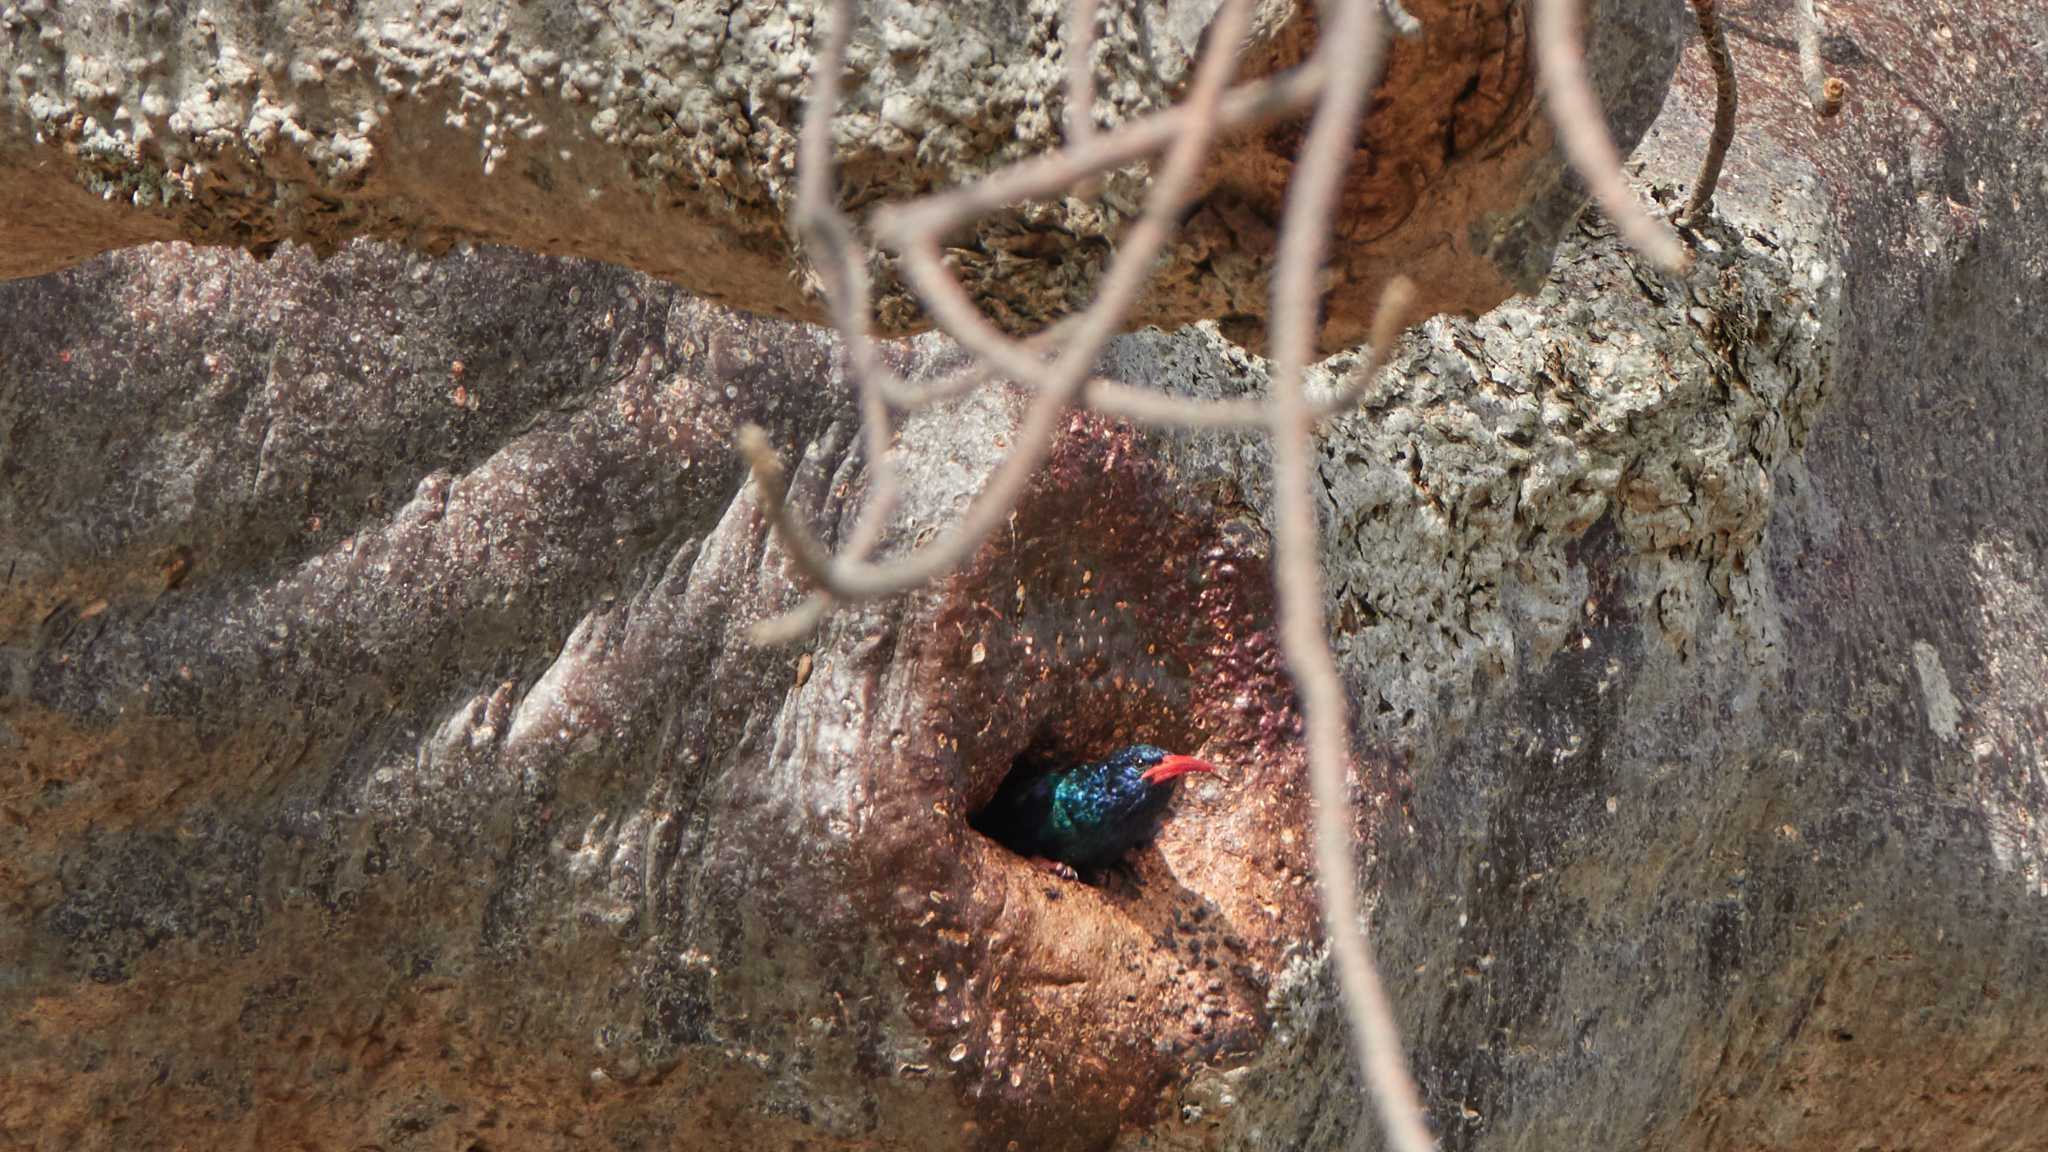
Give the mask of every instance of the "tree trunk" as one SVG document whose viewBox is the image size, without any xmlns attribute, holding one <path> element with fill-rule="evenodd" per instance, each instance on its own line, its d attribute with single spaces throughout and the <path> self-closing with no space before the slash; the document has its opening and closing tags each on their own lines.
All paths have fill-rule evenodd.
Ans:
<svg viewBox="0 0 2048 1152">
<path fill-rule="evenodd" d="M 0 1136 L 25 1147 L 1317 1149 L 1374 1145 L 1316 936 L 1295 703 L 1272 642 L 1263 441 L 1073 418 L 1015 517 L 966 570 L 920 593 L 843 612 L 799 647 L 756 648 L 746 629 L 802 595 L 730 443 L 751 420 L 793 461 L 792 499 L 828 541 L 848 531 L 866 484 L 832 336 L 796 322 L 726 311 L 646 272 L 767 312 L 810 313 L 791 281 L 769 142 L 684 133 L 648 144 L 652 110 L 789 128 L 798 82 L 754 93 L 805 37 L 746 4 L 706 46 L 664 29 L 680 78 L 624 51 L 667 18 L 507 9 L 492 40 L 468 10 L 406 35 L 471 46 L 441 85 L 353 50 L 309 73 L 325 45 L 382 43 L 372 7 L 157 17 L 16 2 L 0 12 L 15 120 L 0 116 L 0 214 L 18 273 L 142 238 L 496 240 L 635 263 L 644 271 L 485 246 L 429 255 L 368 240 L 323 257 L 152 244 L 0 288 L 0 1011 Z M 1329 614 L 1353 701 L 1362 868 L 1381 962 L 1444 1147 L 2023 1147 L 2048 1113 L 2048 834 L 2048 592 L 2043 589 L 2048 123 L 2040 15 L 2018 0 L 1923 19 L 1845 0 L 1827 52 L 1852 92 L 1839 120 L 1814 122 L 1776 6 L 1724 4 L 1745 114 L 1687 279 L 1656 276 L 1592 219 L 1570 224 L 1546 138 L 1506 149 L 1491 198 L 1441 195 L 1435 307 L 1492 309 L 1413 328 L 1364 406 L 1319 437 Z M 166 59 L 121 84 L 247 64 L 260 78 L 214 99 L 298 92 L 270 153 L 237 144 L 213 192 L 149 211 L 94 207 L 48 165 L 91 132 L 33 141 L 21 110 L 119 37 L 164 37 Z M 1157 845 L 1095 887 L 1054 878 L 977 835 L 966 821 L 1019 758 L 1092 756 L 1137 739 L 1205 755 L 1226 773 L 1184 789 Z M 903 548 L 955 518 L 1007 447 L 1022 395 L 989 389 L 902 430 L 908 501 L 885 548 Z M 1123 337 L 1109 357 L 1124 379 L 1207 396 L 1263 387 L 1263 363 L 1226 338 L 1251 306 L 1187 296 L 1154 317 L 1226 322 Z M 1715 100 L 1696 41 L 1635 158 L 1660 202 L 1683 204 Z M 907 155 L 857 114 L 843 169 L 889 192 L 1003 161 L 1015 124 Z M 1013 305 L 1037 319 L 1093 266 L 1078 199 L 1035 220 Z M 1005 33 L 980 83 L 1057 86 L 1056 7 L 974 12 Z M 1656 113 L 1670 57 L 1594 55 L 1615 105 Z M 332 135 L 389 75 L 409 78 L 358 176 Z M 588 68 L 644 85 L 604 139 L 562 87 Z M 934 375 L 959 354 L 929 335 L 890 346 L 907 372 Z M 874 55 L 870 85 L 941 72 L 909 49 Z M 1417 237 L 1339 271 L 1358 301 Z M 1467 36 L 1452 7 L 1415 4 L 1426 38 Z M 1168 93 L 1169 71 L 1110 97 L 1120 116 Z M 506 142 L 490 182 L 456 175 L 487 139 Z M 498 73 L 554 43 L 545 84 Z M 655 163 L 701 147 L 734 177 Z M 1500 300 L 1555 247 L 1539 292 Z M 20 203 L 61 219 L 31 245 Z M 534 159 L 570 150 L 551 192 Z"/>
</svg>

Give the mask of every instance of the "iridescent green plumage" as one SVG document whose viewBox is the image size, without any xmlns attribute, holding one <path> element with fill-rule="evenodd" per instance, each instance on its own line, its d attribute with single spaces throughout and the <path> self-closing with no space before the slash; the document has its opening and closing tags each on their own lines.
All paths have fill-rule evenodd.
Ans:
<svg viewBox="0 0 2048 1152">
<path fill-rule="evenodd" d="M 1151 745 L 1133 745 L 1101 761 L 1069 769 L 1006 779 L 995 797 L 974 822 L 979 829 L 1021 854 L 1053 861 L 1079 869 L 1097 869 L 1115 862 L 1136 846 L 1152 839 L 1163 819 L 1179 776 L 1191 771 L 1214 771 L 1209 765 L 1189 757 L 1173 755 Z"/>
</svg>

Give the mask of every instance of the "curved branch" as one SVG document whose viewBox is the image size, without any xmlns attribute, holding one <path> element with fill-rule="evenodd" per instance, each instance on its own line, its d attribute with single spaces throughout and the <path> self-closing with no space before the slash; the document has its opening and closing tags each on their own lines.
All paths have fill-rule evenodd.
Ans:
<svg viewBox="0 0 2048 1152">
<path fill-rule="evenodd" d="M 1809 103 L 1816 115 L 1823 118 L 1833 117 L 1841 111 L 1847 89 L 1846 81 L 1827 75 L 1821 51 L 1823 25 L 1813 0 L 1793 0 L 1799 59 L 1803 83 Z"/>
<path fill-rule="evenodd" d="M 1583 53 L 1579 42 L 1577 0 L 1534 0 L 1532 36 L 1551 117 L 1568 158 L 1624 239 L 1666 272 L 1682 272 L 1691 262 L 1674 231 L 1649 215 L 1625 180 L 1618 151 L 1608 131 L 1597 100 L 1583 71 Z"/>
<path fill-rule="evenodd" d="M 1149 426 L 1219 430 L 1252 430 L 1266 427 L 1271 420 L 1269 397 L 1254 397 L 1208 400 L 1177 396 L 1098 377 L 1089 381 L 1083 393 L 1083 403 L 1092 410 Z M 1362 356 L 1335 391 L 1310 404 L 1310 419 L 1317 423 L 1352 410 L 1379 373 L 1414 308 L 1415 286 L 1406 276 L 1397 276 L 1384 288 L 1373 319 L 1369 343 Z"/>
<path fill-rule="evenodd" d="M 907 204 L 879 207 L 869 222 L 878 239 L 891 248 L 908 246 L 924 235 L 941 235 L 1012 203 L 1059 194 L 1086 177 L 1117 169 L 1165 149 L 1198 128 L 1197 119 L 1212 121 L 1200 130 L 1224 135 L 1300 111 L 1318 97 L 1326 74 L 1327 64 L 1318 57 L 1285 73 L 1249 82 L 1228 92 L 1208 118 L 1198 117 L 1191 101 L 1127 123 L 1113 132 L 1097 134 L 1081 147 L 1024 159 L 979 181 Z"/>
<path fill-rule="evenodd" d="M 1093 55 L 1099 0 L 1071 0 L 1068 19 L 1067 42 L 1064 48 L 1066 63 L 1066 140 L 1069 147 L 1085 144 L 1094 136 L 1095 80 Z"/>
<path fill-rule="evenodd" d="M 1318 527 L 1308 460 L 1313 415 L 1303 395 L 1302 380 L 1314 344 L 1319 274 L 1327 246 L 1330 221 L 1367 96 L 1375 82 L 1385 44 L 1373 0 L 1345 0 L 1330 7 L 1331 83 L 1302 147 L 1283 220 L 1273 295 L 1272 435 L 1279 629 L 1285 658 L 1302 696 L 1315 821 L 1315 849 L 1326 929 L 1356 1053 L 1391 1144 L 1401 1152 L 1427 1152 L 1435 1148 L 1360 917 L 1346 769 L 1349 753 L 1345 695 L 1325 630 Z"/>
<path fill-rule="evenodd" d="M 773 523 L 804 571 L 822 590 L 839 599 L 858 600 L 909 590 L 965 561 L 1002 521 L 1049 450 L 1061 416 L 1079 393 L 1102 343 L 1112 333 L 1149 272 L 1188 197 L 1215 130 L 1238 47 L 1249 24 L 1250 0 L 1227 0 L 1216 20 L 1211 47 L 1200 62 L 1189 102 L 1189 128 L 1173 143 L 1143 211 L 1107 274 L 1100 296 L 1080 321 L 1075 338 L 1043 372 L 1045 380 L 1027 410 L 1012 449 L 961 521 L 928 545 L 880 566 L 847 557 L 823 567 L 813 563 L 824 550 L 806 528 L 785 511 Z M 1042 366 L 1021 347 L 992 328 L 937 262 L 934 239 L 914 237 L 923 279 L 913 278 L 935 316 L 948 318 L 975 339 L 962 341 L 997 367 L 1027 379 Z M 765 459 L 750 451 L 750 463 L 765 488 L 776 481 L 772 450 Z"/>
<path fill-rule="evenodd" d="M 1715 78 L 1716 98 L 1715 118 L 1707 150 L 1683 216 L 1688 225 L 1702 222 L 1711 214 L 1712 198 L 1734 133 L 1737 108 L 1736 80 L 1726 37 L 1718 19 L 1717 0 L 1690 0 Z"/>
</svg>

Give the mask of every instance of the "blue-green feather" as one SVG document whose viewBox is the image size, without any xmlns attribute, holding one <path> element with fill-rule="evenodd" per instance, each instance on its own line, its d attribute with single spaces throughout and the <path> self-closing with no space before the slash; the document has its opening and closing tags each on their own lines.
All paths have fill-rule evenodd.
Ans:
<svg viewBox="0 0 2048 1152">
<path fill-rule="evenodd" d="M 1066 770 L 1006 781 L 975 824 L 984 831 L 1022 854 L 1056 860 L 1078 868 L 1098 868 L 1108 865 L 1155 834 L 1173 792 L 1173 782 L 1151 785 L 1142 778 L 1145 770 L 1165 758 L 1166 752 L 1146 744 L 1125 748 L 1102 761 Z"/>
</svg>

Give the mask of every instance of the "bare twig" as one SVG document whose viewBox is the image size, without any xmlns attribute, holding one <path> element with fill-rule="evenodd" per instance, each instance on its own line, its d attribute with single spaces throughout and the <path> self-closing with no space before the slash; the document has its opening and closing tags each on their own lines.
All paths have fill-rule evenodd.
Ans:
<svg viewBox="0 0 2048 1152">
<path fill-rule="evenodd" d="M 796 521 L 794 511 L 789 507 L 786 475 L 781 462 L 771 446 L 766 432 L 756 424 L 746 424 L 738 431 L 739 446 L 762 493 L 762 501 L 778 535 L 801 571 L 814 582 L 822 583 L 829 579 L 831 562 L 828 554 L 811 533 Z"/>
<path fill-rule="evenodd" d="M 1066 139 L 1069 147 L 1085 144 L 1094 134 L 1095 80 L 1093 54 L 1099 0 L 1071 0 L 1068 19 L 1066 52 Z"/>
<path fill-rule="evenodd" d="M 1708 146 L 1682 219 L 1695 225 L 1707 219 L 1711 212 L 1713 195 L 1734 133 L 1737 108 L 1737 91 L 1733 65 L 1725 35 L 1718 18 L 1717 0 L 1690 0 L 1714 75 L 1716 92 L 1715 118 Z"/>
<path fill-rule="evenodd" d="M 1325 924 L 1356 1053 L 1391 1143 L 1400 1152 L 1429 1152 L 1434 1146 L 1359 915 L 1346 765 L 1349 759 L 1345 695 L 1327 637 L 1323 609 L 1319 539 L 1308 460 L 1312 419 L 1301 384 L 1314 344 L 1318 277 L 1326 249 L 1332 212 L 1351 156 L 1360 115 L 1376 77 L 1384 44 L 1373 0 L 1340 0 L 1325 4 L 1332 79 L 1299 153 L 1281 229 L 1271 313 L 1273 349 L 1271 423 L 1279 631 L 1285 659 L 1301 693 L 1315 817 L 1316 858 Z"/>
<path fill-rule="evenodd" d="M 1846 81 L 1827 75 L 1823 61 L 1821 47 L 1823 25 L 1813 0 L 1793 0 L 1799 59 L 1803 82 L 1810 105 L 1817 116 L 1825 118 L 1835 116 L 1841 111 L 1847 88 Z"/>
<path fill-rule="evenodd" d="M 1080 403 L 1091 410 L 1148 426 L 1219 430 L 1261 430 L 1269 423 L 1264 396 L 1211 400 L 1179 396 L 1102 377 L 1090 377 L 1084 384 Z M 1376 376 L 1393 344 L 1413 316 L 1416 289 L 1409 277 L 1396 275 L 1384 287 L 1370 330 L 1370 344 L 1337 390 L 1313 402 L 1315 420 L 1321 421 L 1351 410 Z M 902 408 L 917 408 L 957 397 L 999 375 L 992 364 L 977 358 L 970 367 L 923 385 L 899 381 L 898 390 L 887 395 L 890 403 Z M 1025 349 L 1037 355 L 1076 336 L 1081 315 L 1065 318 L 1024 343 Z"/>
<path fill-rule="evenodd" d="M 1401 0 L 1381 0 L 1382 10 L 1395 33 L 1403 39 L 1413 39 L 1418 37 L 1425 31 L 1419 20 L 1406 10 Z"/>
<path fill-rule="evenodd" d="M 889 372 L 869 336 L 869 284 L 853 228 L 833 203 L 830 176 L 830 121 L 835 111 L 846 40 L 832 31 L 818 59 L 800 141 L 798 224 L 820 270 L 834 324 L 846 337 L 851 371 L 856 380 L 872 383 L 890 404 L 909 410 L 966 393 L 997 375 L 992 365 L 978 361 L 945 378 L 919 386 Z M 1123 125 L 1112 134 L 1092 136 L 1087 146 L 1024 160 L 963 188 L 931 196 L 915 204 L 877 212 L 876 229 L 907 243 L 924 234 L 938 235 L 1013 202 L 1056 194 L 1098 173 L 1121 167 L 1163 150 L 1188 132 L 1195 109 L 1187 103 Z M 1301 109 L 1315 98 L 1323 77 L 1319 60 L 1284 74 L 1254 81 L 1227 93 L 1212 119 L 1218 133 L 1246 128 Z M 850 31 L 854 6 L 851 0 L 831 0 L 831 28 Z M 1064 340 L 1066 332 L 1046 333 L 1045 346 Z M 805 176 L 815 168 L 821 174 L 806 183 Z"/>
<path fill-rule="evenodd" d="M 1566 153 L 1595 198 L 1626 241 L 1667 272 L 1679 272 L 1689 265 L 1689 256 L 1671 228 L 1649 216 L 1624 178 L 1619 154 L 1608 131 L 1597 100 L 1583 72 L 1583 54 L 1578 35 L 1577 0 L 1534 0 L 1532 36 L 1551 115 Z"/>
<path fill-rule="evenodd" d="M 1027 378 L 1041 369 L 1045 381 L 1028 407 L 1011 449 L 961 521 L 923 548 L 878 566 L 847 556 L 821 569 L 806 562 L 824 550 L 792 514 L 777 515 L 772 523 L 813 583 L 838 599 L 855 600 L 897 593 L 917 586 L 963 562 L 1006 516 L 1048 451 L 1060 417 L 1077 396 L 1102 343 L 1115 332 L 1187 198 L 1214 131 L 1238 45 L 1249 22 L 1250 0 L 1228 0 L 1216 18 L 1211 51 L 1203 55 L 1187 107 L 1194 113 L 1186 133 L 1174 141 L 1142 212 L 1104 279 L 1099 298 L 1084 316 L 1073 340 L 1050 365 L 1041 365 L 1034 354 L 990 326 L 938 263 L 935 239 L 913 235 L 905 253 L 907 273 L 933 313 L 962 343 L 1011 375 Z M 764 461 L 749 459 L 760 477 Z"/>
<path fill-rule="evenodd" d="M 1312 407 L 1314 417 L 1319 420 L 1346 412 L 1356 405 L 1378 374 L 1400 332 L 1407 326 L 1415 308 L 1416 286 L 1408 277 L 1396 275 L 1382 290 L 1370 332 L 1371 345 L 1336 390 Z"/>
<path fill-rule="evenodd" d="M 853 25 L 853 0 L 837 0 L 830 12 L 831 25 L 819 66 L 819 88 L 806 112 L 800 137 L 798 215 L 830 252 L 825 262 L 826 294 L 835 307 L 838 330 L 854 334 L 848 342 L 850 366 L 861 400 L 861 420 L 871 488 L 868 502 L 846 547 L 853 556 L 865 555 L 879 539 L 896 499 L 897 474 L 890 448 L 891 428 L 880 377 L 887 375 L 867 331 L 867 283 L 851 230 L 837 207 L 833 190 L 835 169 L 829 124 L 837 102 L 837 87 Z"/>
<path fill-rule="evenodd" d="M 878 239 L 894 249 L 909 245 L 924 235 L 944 235 L 974 219 L 1016 202 L 1056 195 L 1089 176 L 1115 170 L 1167 148 L 1196 127 L 1193 103 L 1184 103 L 1121 125 L 1114 132 L 1096 134 L 1083 146 L 1025 159 L 975 182 L 910 204 L 879 207 L 869 222 Z M 1310 104 L 1321 90 L 1326 66 L 1319 57 L 1285 73 L 1249 82 L 1229 92 L 1219 104 L 1209 130 L 1220 136 L 1298 112 Z"/>
<path fill-rule="evenodd" d="M 780 463 L 760 428 L 743 429 L 741 441 L 775 531 L 816 593 L 798 609 L 757 629 L 757 638 L 786 639 L 811 628 L 834 604 L 906 591 L 964 563 L 1008 514 L 1049 451 L 1060 421 L 1074 403 L 1140 423 L 1187 428 L 1264 429 L 1273 443 L 1277 586 L 1282 647 L 1303 699 L 1323 915 L 1356 1054 L 1393 1146 L 1403 1152 L 1424 1152 L 1433 1145 L 1359 914 L 1348 797 L 1346 699 L 1326 632 L 1310 461 L 1315 423 L 1353 407 L 1370 386 L 1413 306 L 1414 286 L 1398 276 L 1384 289 L 1367 348 L 1348 377 L 1329 395 L 1312 403 L 1303 392 L 1319 314 L 1317 286 L 1341 184 L 1386 48 L 1380 12 L 1404 26 L 1400 0 L 1322 0 L 1324 36 L 1310 60 L 1289 73 L 1229 89 L 1233 60 L 1249 24 L 1251 0 L 1227 0 L 1214 22 L 1187 102 L 1101 133 L 1094 128 L 1092 50 L 1099 0 L 1070 0 L 1067 146 L 956 189 L 877 211 L 871 219 L 873 237 L 900 257 L 902 274 L 937 324 L 974 356 L 968 368 L 916 385 L 889 371 L 869 334 L 868 250 L 835 204 L 830 133 L 855 0 L 831 0 L 831 18 L 801 135 L 798 222 L 820 275 L 857 386 L 871 489 L 843 552 L 834 559 L 789 505 Z M 1185 207 L 1214 140 L 1226 133 L 1310 106 L 1316 107 L 1289 192 L 1277 258 L 1271 315 L 1274 353 L 1269 396 L 1208 401 L 1167 395 L 1091 375 L 1105 341 L 1118 330 Z M 1026 340 L 1013 339 L 990 323 L 943 263 L 947 234 L 1017 201 L 1070 193 L 1098 175 L 1164 153 L 1143 210 L 1131 225 L 1089 308 Z M 891 405 L 907 409 L 957 396 L 997 377 L 1011 379 L 1033 393 L 1009 451 L 961 520 L 928 545 L 883 563 L 868 562 L 892 512 L 899 481 L 891 452 Z M 1573 0 L 1537 0 L 1535 44 L 1554 118 L 1567 154 L 1627 239 L 1667 269 L 1687 263 L 1678 239 L 1635 201 L 1584 75 Z"/>
<path fill-rule="evenodd" d="M 862 558 L 879 542 L 894 511 L 899 480 L 890 446 L 891 427 L 885 394 L 896 376 L 885 368 L 868 331 L 869 301 L 863 253 L 836 202 L 834 160 L 830 128 L 837 104 L 837 90 L 854 21 L 854 0 L 835 0 L 828 12 L 829 26 L 814 72 L 814 86 L 800 131 L 797 220 L 808 244 L 819 253 L 818 265 L 836 329 L 842 334 L 849 370 L 859 392 L 864 449 L 870 480 L 869 494 L 844 549 L 848 556 Z M 741 446 L 759 476 L 765 463 L 779 465 L 759 428 L 742 429 Z M 819 591 L 792 615 L 808 620 L 801 629 L 806 632 L 832 607 L 829 596 Z M 785 507 L 786 495 L 763 490 L 771 501 L 771 515 L 794 526 L 793 513 Z M 801 565 L 811 560 L 814 573 L 829 570 L 822 545 L 807 557 L 792 549 Z M 756 629 L 756 639 L 766 639 L 771 630 Z M 799 535 L 784 531 L 786 540 Z"/>
<path fill-rule="evenodd" d="M 1270 399 L 1256 396 L 1219 400 L 1205 400 L 1176 396 L 1100 378 L 1089 381 L 1083 399 L 1090 409 L 1150 426 L 1221 430 L 1265 428 L 1270 424 Z M 1336 390 L 1310 405 L 1310 420 L 1318 422 L 1350 411 L 1372 383 L 1413 310 L 1416 287 L 1406 276 L 1396 276 L 1383 290 L 1372 325 L 1369 346 Z"/>
</svg>

